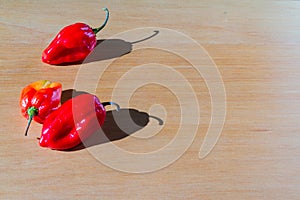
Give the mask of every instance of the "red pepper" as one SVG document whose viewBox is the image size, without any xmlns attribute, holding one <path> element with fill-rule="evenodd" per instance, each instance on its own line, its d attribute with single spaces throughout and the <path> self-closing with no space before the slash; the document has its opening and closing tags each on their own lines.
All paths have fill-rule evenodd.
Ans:
<svg viewBox="0 0 300 200">
<path fill-rule="evenodd" d="M 39 142 L 40 146 L 58 150 L 66 150 L 74 147 L 78 145 L 85 139 L 98 130 L 103 125 L 106 115 L 105 105 L 112 104 L 116 105 L 119 109 L 118 105 L 111 102 L 101 104 L 99 100 L 96 96 L 89 94 L 82 94 L 67 101 L 59 108 L 48 116 L 44 122 L 41 136 Z"/>
<path fill-rule="evenodd" d="M 22 90 L 20 100 L 21 111 L 23 116 L 28 119 L 28 124 L 25 133 L 26 136 L 31 123 L 32 119 L 39 123 L 43 123 L 45 119 L 51 112 L 57 108 L 60 102 L 61 95 L 62 89 L 62 85 L 57 82 L 51 82 L 47 80 L 42 80 L 31 83 Z"/>
<path fill-rule="evenodd" d="M 103 8 L 106 12 L 106 18 L 102 26 L 98 28 L 92 28 L 88 25 L 84 23 L 76 23 L 65 27 L 58 33 L 54 39 L 50 44 L 43 52 L 42 57 L 42 61 L 46 63 L 55 65 L 83 61 L 87 56 L 95 47 L 97 43 L 96 34 L 105 27 L 109 17 L 109 12 L 107 8 Z"/>
</svg>

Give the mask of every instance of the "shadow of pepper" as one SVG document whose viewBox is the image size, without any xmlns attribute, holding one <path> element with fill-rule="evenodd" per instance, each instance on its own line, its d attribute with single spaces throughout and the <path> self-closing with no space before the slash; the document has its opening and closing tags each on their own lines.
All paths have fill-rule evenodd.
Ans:
<svg viewBox="0 0 300 200">
<path fill-rule="evenodd" d="M 63 90 L 61 96 L 61 104 L 65 103 L 68 100 L 75 97 L 80 95 L 83 94 L 88 94 L 88 92 L 81 91 L 77 91 L 74 89 L 69 89 L 67 90 Z"/>
<path fill-rule="evenodd" d="M 157 35 L 160 31 L 154 31 L 154 34 L 146 38 L 136 41 L 132 42 L 128 42 L 120 39 L 108 39 L 98 40 L 95 48 L 87 57 L 84 61 L 84 63 L 88 63 L 98 61 L 110 59 L 120 57 L 131 52 L 132 50 L 132 45 L 152 38 Z"/>
<path fill-rule="evenodd" d="M 132 50 L 132 44 L 123 40 L 119 39 L 107 39 L 105 40 L 99 40 L 97 41 L 97 45 L 93 51 L 88 55 L 84 61 L 84 63 L 88 63 L 93 62 L 110 59 L 120 57 L 131 52 Z"/>
</svg>

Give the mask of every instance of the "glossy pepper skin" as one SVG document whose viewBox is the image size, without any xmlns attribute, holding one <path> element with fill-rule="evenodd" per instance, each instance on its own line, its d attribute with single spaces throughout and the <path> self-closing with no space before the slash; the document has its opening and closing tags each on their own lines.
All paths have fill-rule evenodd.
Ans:
<svg viewBox="0 0 300 200">
<path fill-rule="evenodd" d="M 95 47 L 97 43 L 96 35 L 99 31 L 103 29 L 107 23 L 109 16 L 109 12 L 107 8 L 103 8 L 106 12 L 106 18 L 102 26 L 98 28 L 92 28 L 88 25 L 84 23 L 76 23 L 65 27 L 58 33 L 54 39 L 49 45 L 43 52 L 42 57 L 42 61 L 49 64 L 55 65 L 78 62 L 83 61 L 88 55 Z"/>
<path fill-rule="evenodd" d="M 39 142 L 40 146 L 49 148 L 57 150 L 66 150 L 74 147 L 78 145 L 85 139 L 95 132 L 103 125 L 106 115 L 106 111 L 103 105 L 96 96 L 89 94 L 82 94 L 67 101 L 58 109 L 53 112 L 48 116 L 44 122 L 41 136 Z"/>
<path fill-rule="evenodd" d="M 28 124 L 26 130 L 25 135 L 27 135 L 28 129 L 32 120 L 33 120 L 39 123 L 43 123 L 46 117 L 59 106 L 62 92 L 62 87 L 61 83 L 55 82 L 51 82 L 47 80 L 41 80 L 32 83 L 28 85 L 22 90 L 20 100 L 20 104 L 22 115 L 28 120 Z"/>
</svg>

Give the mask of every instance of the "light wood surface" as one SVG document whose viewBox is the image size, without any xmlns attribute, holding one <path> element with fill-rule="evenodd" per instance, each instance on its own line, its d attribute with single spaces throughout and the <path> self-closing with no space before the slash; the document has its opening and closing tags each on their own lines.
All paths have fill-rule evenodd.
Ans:
<svg viewBox="0 0 300 200">
<path fill-rule="evenodd" d="M 170 1 L 39 1 L 10 1 L 0 0 L 1 13 L 0 84 L 1 89 L 0 108 L 1 134 L 0 149 L 0 199 L 300 199 L 300 139 L 299 135 L 300 99 L 299 70 L 300 44 L 300 2 L 291 0 L 281 1 Z M 126 137 L 116 133 L 121 131 L 114 127 L 106 126 L 106 134 L 117 134 L 112 142 L 103 141 L 75 151 L 61 152 L 39 147 L 36 137 L 40 135 L 42 125 L 33 122 L 27 137 L 24 136 L 26 121 L 20 114 L 19 97 L 22 87 L 34 81 L 44 79 L 62 82 L 64 90 L 83 88 L 78 79 L 78 71 L 85 79 L 84 86 L 88 92 L 94 92 L 103 101 L 114 100 L 113 92 L 120 78 L 126 82 L 116 95 L 118 103 L 125 109 L 134 109 L 161 118 L 165 123 L 161 126 L 152 118 L 144 128 L 130 131 L 132 135 Z M 95 60 L 81 65 L 61 66 L 51 66 L 41 62 L 41 52 L 62 27 L 80 21 L 97 27 L 105 17 L 101 7 L 108 7 L 111 13 L 107 27 L 98 35 L 98 39 L 111 39 L 106 48 L 108 56 L 100 53 Z M 208 80 L 198 74 L 185 57 L 157 48 L 137 49 L 150 44 L 163 45 L 169 50 L 175 47 L 182 50 L 194 60 L 205 62 L 203 56 L 196 54 L 197 50 L 182 41 L 175 41 L 163 34 L 165 29 L 180 32 L 202 45 L 215 63 L 223 80 L 226 91 L 226 119 L 220 137 L 212 151 L 203 159 L 199 159 L 199 151 L 208 130 L 212 108 L 210 92 L 205 81 L 216 82 L 213 78 Z M 121 157 L 114 152 L 107 152 L 105 148 L 113 144 L 124 150 L 142 154 L 154 151 L 159 151 L 174 139 L 181 125 L 187 127 L 185 134 L 190 135 L 196 127 L 196 134 L 191 144 L 177 160 L 161 169 L 146 173 L 126 173 L 107 166 L 93 154 L 94 149 L 100 156 L 102 148 L 105 159 L 110 158 L 114 165 L 121 168 L 127 164 L 132 167 L 144 165 L 151 168 L 153 159 L 144 163 L 127 163 L 127 157 Z M 189 123 L 181 124 L 180 120 L 184 111 L 179 108 L 193 109 L 187 88 L 171 74 L 167 76 L 163 70 L 167 68 L 176 71 L 187 79 L 194 91 L 201 117 L 199 124 L 194 123 L 194 112 L 189 115 Z M 156 27 L 160 32 L 148 40 L 134 44 L 123 43 L 136 41 L 150 36 L 153 32 L 143 32 L 135 31 L 120 42 L 116 35 L 131 30 L 144 27 Z M 169 159 L 186 147 L 179 144 L 167 154 L 157 154 L 157 162 Z M 154 71 L 148 72 L 129 77 L 123 75 L 134 68 L 144 64 Z M 169 87 L 147 82 L 152 75 L 171 85 Z M 132 93 L 130 89 L 137 83 L 146 83 Z M 97 73 L 112 61 L 101 77 Z M 173 85 L 176 89 L 176 93 L 169 90 Z M 129 105 L 125 104 L 129 94 Z"/>
</svg>

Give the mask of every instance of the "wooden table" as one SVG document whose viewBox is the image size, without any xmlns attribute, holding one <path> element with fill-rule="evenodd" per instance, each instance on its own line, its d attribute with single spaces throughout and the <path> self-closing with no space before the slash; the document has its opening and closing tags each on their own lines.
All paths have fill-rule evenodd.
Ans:
<svg viewBox="0 0 300 200">
<path fill-rule="evenodd" d="M 300 139 L 299 135 L 300 99 L 299 69 L 300 45 L 300 1 L 294 1 L 175 1 L 1 1 L 1 40 L 0 57 L 1 61 L 0 76 L 1 93 L 0 106 L 1 135 L 0 150 L 0 199 L 300 199 Z M 103 129 L 109 140 L 93 136 L 86 145 L 72 151 L 56 151 L 39 147 L 36 137 L 40 136 L 42 124 L 32 123 L 28 137 L 23 136 L 27 121 L 20 115 L 19 100 L 20 91 L 26 85 L 41 78 L 63 83 L 63 97 L 67 98 L 72 89 L 95 94 L 103 101 L 115 100 L 124 109 L 119 113 L 108 107 L 108 116 Z M 63 66 L 51 66 L 41 61 L 41 53 L 61 28 L 78 21 L 82 21 L 94 27 L 100 25 L 104 19 L 103 6 L 109 7 L 111 15 L 107 27 L 98 35 L 98 39 L 105 39 L 98 46 L 90 59 L 82 64 Z M 207 150 L 207 155 L 201 157 L 200 146 L 209 141 Z M 134 126 L 128 118 L 128 111 L 139 126 Z M 209 132 L 209 127 L 217 127 L 214 133 Z M 163 121 L 163 126 L 159 122 L 149 114 Z M 217 130 L 223 126 L 219 139 Z M 118 119 L 122 123 L 118 128 Z M 115 113 L 117 120 L 112 119 Z"/>
</svg>

